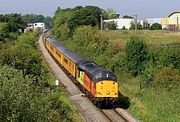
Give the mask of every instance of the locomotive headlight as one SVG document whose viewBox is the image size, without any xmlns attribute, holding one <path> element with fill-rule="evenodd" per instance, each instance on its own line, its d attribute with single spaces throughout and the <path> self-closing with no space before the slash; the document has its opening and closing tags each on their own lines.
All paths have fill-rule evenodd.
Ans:
<svg viewBox="0 0 180 122">
<path fill-rule="evenodd" d="M 106 92 L 108 96 L 110 93 L 109 91 Z"/>
</svg>

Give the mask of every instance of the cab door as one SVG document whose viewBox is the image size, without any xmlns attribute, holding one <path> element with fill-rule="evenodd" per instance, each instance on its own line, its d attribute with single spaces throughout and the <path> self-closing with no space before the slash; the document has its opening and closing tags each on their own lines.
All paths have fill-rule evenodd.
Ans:
<svg viewBox="0 0 180 122">
<path fill-rule="evenodd" d="M 77 81 L 82 85 L 83 85 L 84 79 L 84 72 L 82 70 L 78 69 L 77 74 Z"/>
</svg>

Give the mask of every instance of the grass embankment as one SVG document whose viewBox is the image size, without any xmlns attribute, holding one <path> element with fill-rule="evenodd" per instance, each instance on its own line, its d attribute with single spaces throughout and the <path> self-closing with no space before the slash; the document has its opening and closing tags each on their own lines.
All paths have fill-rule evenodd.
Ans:
<svg viewBox="0 0 180 122">
<path fill-rule="evenodd" d="M 125 46 L 127 42 L 134 33 L 134 31 L 124 30 L 126 31 L 105 31 L 101 32 L 91 27 L 79 27 L 74 33 L 72 38 L 70 38 L 66 41 L 64 41 L 65 45 L 73 50 L 77 53 L 105 67 L 109 70 L 114 72 L 118 78 L 120 89 L 123 95 L 129 97 L 131 104 L 129 110 L 132 114 L 141 120 L 147 122 L 156 122 L 154 121 L 168 122 L 172 121 L 176 122 L 180 121 L 180 107 L 179 109 L 180 103 L 178 102 L 180 99 L 179 88 L 176 93 L 170 91 L 169 91 L 160 86 L 162 85 L 166 86 L 166 80 L 173 81 L 170 77 L 176 77 L 175 82 L 180 83 L 179 74 L 178 76 L 179 71 L 170 66 L 172 64 L 176 64 L 177 69 L 179 67 L 178 63 L 173 62 L 178 62 L 179 55 L 177 46 L 180 46 L 180 33 L 176 33 L 164 31 L 138 31 L 137 33 L 139 37 L 144 39 L 147 44 L 149 48 L 149 57 L 146 62 L 146 63 L 150 65 L 146 65 L 143 73 L 135 77 L 133 76 L 126 70 L 125 53 Z M 149 87 L 145 84 L 148 82 L 142 80 L 142 74 L 147 76 L 146 80 L 151 80 L 153 85 L 157 82 L 161 85 L 154 87 Z M 141 90 L 139 85 L 139 81 L 143 81 L 143 86 Z M 159 52 L 157 51 L 161 45 L 166 45 L 165 48 L 160 48 Z M 160 72 L 167 74 L 167 77 L 161 76 Z M 172 47 L 176 52 L 167 52 L 171 50 Z M 158 80 L 162 78 L 163 82 L 159 83 Z M 169 48 L 168 45 L 175 45 L 175 49 L 173 46 Z M 173 53 L 178 56 L 177 58 L 173 57 Z M 177 73 L 173 74 L 174 71 L 177 71 Z"/>
<path fill-rule="evenodd" d="M 62 121 L 78 121 L 76 122 L 82 121 L 76 110 L 74 108 L 71 102 L 64 93 L 62 85 L 59 90 L 56 90 L 54 83 L 55 80 L 51 72 L 49 72 L 48 68 L 40 53 L 37 48 L 37 41 L 39 37 L 38 33 L 26 33 L 18 36 L 17 41 L 11 41 L 1 44 L 0 53 L 0 68 L 1 66 L 0 73 L 0 111 L 0 120 L 5 121 L 57 121 L 55 122 Z"/>
</svg>

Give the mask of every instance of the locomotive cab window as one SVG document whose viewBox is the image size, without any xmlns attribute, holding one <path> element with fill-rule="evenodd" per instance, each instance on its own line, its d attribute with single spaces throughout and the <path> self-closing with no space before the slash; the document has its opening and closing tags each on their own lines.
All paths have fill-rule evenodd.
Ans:
<svg viewBox="0 0 180 122">
<path fill-rule="evenodd" d="M 105 79 L 103 80 L 107 79 L 116 81 L 116 78 L 114 74 L 110 72 L 104 71 L 102 72 L 100 72 L 96 74 L 94 78 L 96 79 L 94 80 L 102 80 Z"/>
</svg>

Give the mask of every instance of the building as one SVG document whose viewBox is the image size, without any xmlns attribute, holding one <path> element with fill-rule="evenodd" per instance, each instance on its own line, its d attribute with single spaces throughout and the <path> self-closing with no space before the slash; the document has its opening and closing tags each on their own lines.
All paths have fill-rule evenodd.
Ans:
<svg viewBox="0 0 180 122">
<path fill-rule="evenodd" d="M 168 17 L 164 18 L 163 17 L 162 24 L 162 25 L 167 27 L 168 30 L 175 31 L 180 31 L 180 9 L 179 11 L 175 11 L 170 14 L 169 15 Z"/>
<path fill-rule="evenodd" d="M 39 23 L 33 23 L 33 28 L 35 29 L 40 28 L 41 29 L 45 29 L 45 23 L 37 22 Z"/>
<path fill-rule="evenodd" d="M 23 31 L 25 32 L 30 30 L 33 31 L 37 31 L 35 30 L 40 29 L 44 30 L 45 28 L 45 23 L 37 22 L 39 23 L 28 23 L 28 24 L 25 30 Z"/>
<path fill-rule="evenodd" d="M 121 29 L 126 28 L 124 29 L 129 29 L 131 25 L 131 22 L 135 21 L 133 20 L 135 19 L 130 19 L 118 18 L 120 19 L 116 19 L 104 20 L 105 24 L 106 22 L 109 23 L 107 22 L 112 22 L 112 21 L 117 24 L 117 29 Z"/>
</svg>

